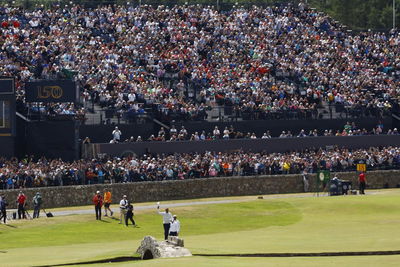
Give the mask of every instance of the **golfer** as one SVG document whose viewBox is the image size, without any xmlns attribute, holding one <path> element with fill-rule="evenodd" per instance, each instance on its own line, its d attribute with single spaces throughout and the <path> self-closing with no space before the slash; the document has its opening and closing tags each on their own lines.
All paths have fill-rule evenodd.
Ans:
<svg viewBox="0 0 400 267">
<path fill-rule="evenodd" d="M 169 235 L 172 236 L 178 236 L 180 231 L 180 223 L 178 219 L 177 220 L 177 215 L 173 215 L 173 219 L 170 225 Z"/>
<path fill-rule="evenodd" d="M 101 195 L 100 191 L 97 191 L 94 197 L 93 198 L 93 203 L 95 206 L 96 220 L 101 220 L 101 210 L 103 203 L 103 197 Z"/>
<path fill-rule="evenodd" d="M 108 216 L 107 211 L 111 212 L 110 213 L 110 216 L 113 216 L 113 212 L 110 208 L 110 207 L 112 200 L 112 196 L 111 192 L 107 189 L 105 189 L 104 196 L 104 209 L 106 218 Z"/>
<path fill-rule="evenodd" d="M 159 206 L 157 206 L 157 212 L 158 214 L 163 216 L 163 221 L 164 233 L 164 237 L 166 241 L 168 238 L 171 222 L 173 219 L 173 217 L 171 213 L 170 213 L 168 208 L 165 209 L 165 212 L 160 212 L 159 210 Z"/>
<path fill-rule="evenodd" d="M 125 195 L 123 195 L 123 199 L 120 202 L 120 220 L 119 224 L 122 224 L 123 220 L 122 219 L 124 216 L 124 220 L 125 222 L 127 207 L 129 203 L 127 199 L 127 196 Z"/>
</svg>

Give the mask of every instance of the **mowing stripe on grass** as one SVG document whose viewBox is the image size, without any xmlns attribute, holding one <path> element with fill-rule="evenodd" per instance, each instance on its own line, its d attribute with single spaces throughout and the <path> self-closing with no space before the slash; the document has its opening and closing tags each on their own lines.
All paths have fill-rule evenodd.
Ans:
<svg viewBox="0 0 400 267">
<path fill-rule="evenodd" d="M 243 254 L 193 254 L 193 256 L 214 257 L 325 257 L 348 256 L 365 256 L 388 255 L 400 255 L 400 250 L 396 250 L 392 251 L 377 251 L 355 252 L 328 252 L 306 253 L 265 253 Z"/>
<path fill-rule="evenodd" d="M 134 261 L 141 260 L 141 258 L 139 257 L 117 257 L 115 258 L 107 259 L 91 261 L 82 262 L 72 263 L 63 264 L 59 264 L 53 265 L 55 264 L 50 265 L 46 265 L 36 266 L 37 267 L 44 267 L 63 266 L 84 265 L 102 263 L 114 263 L 121 262 Z"/>
</svg>

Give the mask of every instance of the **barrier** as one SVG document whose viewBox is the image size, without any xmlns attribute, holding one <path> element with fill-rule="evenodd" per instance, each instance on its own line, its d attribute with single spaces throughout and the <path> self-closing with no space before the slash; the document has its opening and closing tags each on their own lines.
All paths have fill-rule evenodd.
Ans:
<svg viewBox="0 0 400 267">
<path fill-rule="evenodd" d="M 249 195 L 281 194 L 286 193 L 298 193 L 303 192 L 303 180 L 301 175 L 276 175 L 272 176 L 232 177 L 209 178 L 174 181 L 148 182 L 126 183 L 107 185 L 64 186 L 60 187 L 32 188 L 23 190 L 28 199 L 28 208 L 32 208 L 32 199 L 36 192 L 41 192 L 43 203 L 42 207 L 47 208 L 70 206 L 92 205 L 92 197 L 98 189 L 103 192 L 106 187 L 112 192 L 113 198 L 113 203 L 119 203 L 120 198 L 125 194 L 129 197 L 127 198 L 134 203 L 143 202 L 151 202 L 171 200 L 234 196 Z M 371 188 L 391 188 L 400 186 L 400 170 L 392 170 L 390 171 L 375 171 L 367 173 L 367 182 L 368 186 L 367 191 Z M 356 172 L 349 172 L 345 173 L 338 173 L 337 178 L 351 181 L 354 187 L 358 187 L 358 176 Z M 5 190 L 0 192 L 5 194 L 9 203 L 14 203 L 17 197 L 19 190 Z M 316 174 L 311 174 L 309 179 L 310 183 L 310 191 L 317 191 L 316 186 Z M 10 205 L 9 208 L 16 208 Z"/>
<path fill-rule="evenodd" d="M 280 152 L 301 151 L 306 149 L 321 148 L 328 148 L 334 146 L 345 147 L 350 149 L 367 148 L 373 146 L 400 146 L 400 135 L 372 135 L 370 136 L 348 136 L 318 137 L 294 138 L 251 139 L 211 140 L 213 141 L 189 141 L 167 142 L 145 142 L 131 143 L 109 144 L 92 144 L 85 148 L 91 151 L 91 157 L 95 156 L 99 154 L 106 154 L 112 156 L 119 157 L 123 156 L 124 152 L 130 151 L 138 155 L 142 155 L 146 153 L 183 153 L 213 151 L 216 152 L 225 152 L 241 150 L 252 152 L 269 152 L 267 153 Z"/>
</svg>

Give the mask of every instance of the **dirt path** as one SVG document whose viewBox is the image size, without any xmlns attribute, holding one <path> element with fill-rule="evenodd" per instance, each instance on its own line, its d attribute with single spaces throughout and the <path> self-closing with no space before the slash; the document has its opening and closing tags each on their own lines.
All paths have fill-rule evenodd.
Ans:
<svg viewBox="0 0 400 267">
<path fill-rule="evenodd" d="M 165 204 L 161 203 L 160 208 L 164 208 L 169 207 L 169 208 L 190 206 L 201 205 L 219 204 L 234 203 L 244 202 L 254 200 L 258 197 L 254 196 L 254 199 L 248 199 L 250 198 L 242 199 L 221 200 L 201 201 L 191 201 L 187 202 L 171 203 Z M 78 209 L 76 210 L 52 211 L 51 211 L 54 216 L 79 215 L 86 214 L 90 214 L 94 213 L 94 209 Z M 275 195 L 271 195 L 263 196 L 263 199 L 275 199 L 296 198 L 315 197 L 315 194 L 309 193 L 305 193 L 303 194 L 291 194 Z M 134 206 L 136 210 L 147 210 L 156 209 L 157 205 L 142 205 L 138 204 Z M 325 193 L 320 193 L 319 196 L 324 197 L 329 196 Z M 115 204 L 113 210 L 116 210 L 116 206 Z"/>
</svg>

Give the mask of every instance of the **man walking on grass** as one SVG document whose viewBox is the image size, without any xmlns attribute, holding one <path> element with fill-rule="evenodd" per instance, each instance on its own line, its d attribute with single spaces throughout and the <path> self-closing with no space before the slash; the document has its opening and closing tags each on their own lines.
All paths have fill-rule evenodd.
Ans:
<svg viewBox="0 0 400 267">
<path fill-rule="evenodd" d="M 101 210 L 103 203 L 103 198 L 98 190 L 93 198 L 93 203 L 95 206 L 96 220 L 101 220 Z"/>
<path fill-rule="evenodd" d="M 107 189 L 105 189 L 104 196 L 104 209 L 106 218 L 108 216 L 107 211 L 111 212 L 110 213 L 110 216 L 113 216 L 113 212 L 110 208 L 110 207 L 112 200 L 112 196 L 111 192 Z"/>
<path fill-rule="evenodd" d="M 119 224 L 122 224 L 123 220 L 122 221 L 123 217 L 125 222 L 127 208 L 128 204 L 127 197 L 126 195 L 123 195 L 123 199 L 120 202 L 120 220 Z"/>
<path fill-rule="evenodd" d="M 157 207 L 157 212 L 158 214 L 163 216 L 163 221 L 164 233 L 164 237 L 166 241 L 168 238 L 170 227 L 171 222 L 173 219 L 172 214 L 170 213 L 168 208 L 165 209 L 165 212 L 160 212 L 159 208 L 159 204 Z"/>
<path fill-rule="evenodd" d="M 134 227 L 136 227 L 135 220 L 134 222 L 133 215 L 134 217 L 133 209 L 134 209 L 132 204 L 130 203 L 129 202 L 126 208 L 126 212 L 125 221 L 126 226 L 128 226 L 128 221 L 129 219 L 132 223 Z"/>
</svg>

